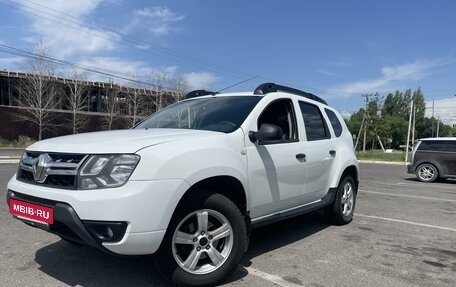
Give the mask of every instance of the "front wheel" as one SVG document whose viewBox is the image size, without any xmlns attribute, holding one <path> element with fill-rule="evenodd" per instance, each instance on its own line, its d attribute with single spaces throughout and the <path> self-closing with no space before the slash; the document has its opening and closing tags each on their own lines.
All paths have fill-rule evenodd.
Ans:
<svg viewBox="0 0 456 287">
<path fill-rule="evenodd" d="M 178 285 L 189 286 L 210 286 L 215 284 L 234 270 L 242 258 L 247 242 L 247 234 L 245 222 L 242 214 L 235 204 L 223 195 L 206 193 L 190 200 L 179 206 L 171 222 L 156 258 L 156 263 L 160 271 L 169 279 Z"/>
<path fill-rule="evenodd" d="M 352 221 L 355 207 L 356 200 L 356 196 L 357 192 L 355 182 L 351 176 L 347 176 L 341 180 L 337 189 L 335 198 L 334 203 L 327 208 L 326 212 L 332 222 L 338 225 L 342 225 L 347 224 Z"/>
</svg>

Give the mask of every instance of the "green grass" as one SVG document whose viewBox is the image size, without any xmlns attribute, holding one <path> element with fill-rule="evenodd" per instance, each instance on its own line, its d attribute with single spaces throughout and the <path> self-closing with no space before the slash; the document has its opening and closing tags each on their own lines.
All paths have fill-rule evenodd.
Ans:
<svg viewBox="0 0 456 287">
<path fill-rule="evenodd" d="M 403 152 L 383 153 L 382 151 L 367 151 L 365 152 L 359 151 L 355 153 L 359 161 L 360 160 L 367 160 L 380 161 L 401 162 L 405 162 L 405 152 Z"/>
</svg>

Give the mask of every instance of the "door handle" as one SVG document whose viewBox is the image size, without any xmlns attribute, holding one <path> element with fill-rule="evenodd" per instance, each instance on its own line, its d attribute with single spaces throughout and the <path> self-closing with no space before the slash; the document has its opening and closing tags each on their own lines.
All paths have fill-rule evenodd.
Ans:
<svg viewBox="0 0 456 287">
<path fill-rule="evenodd" d="M 298 159 L 300 161 L 305 161 L 306 155 L 302 153 L 298 153 L 300 154 L 296 154 L 296 159 Z"/>
<path fill-rule="evenodd" d="M 334 150 L 330 150 L 329 153 L 332 157 L 335 157 L 336 153 L 336 151 Z"/>
</svg>

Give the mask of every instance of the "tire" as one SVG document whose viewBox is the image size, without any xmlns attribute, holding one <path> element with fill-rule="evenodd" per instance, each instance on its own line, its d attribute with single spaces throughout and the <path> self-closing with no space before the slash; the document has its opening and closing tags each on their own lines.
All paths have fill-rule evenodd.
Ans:
<svg viewBox="0 0 456 287">
<path fill-rule="evenodd" d="M 353 179 L 351 176 L 346 176 L 340 181 L 333 204 L 326 209 L 326 213 L 332 223 L 338 225 L 344 225 L 349 223 L 352 221 L 356 202 L 357 188 Z"/>
<path fill-rule="evenodd" d="M 416 170 L 416 176 L 419 181 L 424 182 L 433 182 L 438 179 L 439 175 L 437 168 L 433 165 L 428 163 L 424 163 L 419 166 Z"/>
<path fill-rule="evenodd" d="M 247 246 L 247 233 L 245 220 L 241 212 L 234 203 L 224 196 L 219 194 L 203 192 L 184 202 L 177 207 L 161 245 L 155 257 L 155 263 L 162 274 L 169 280 L 180 286 L 212 286 L 227 276 L 239 265 Z"/>
</svg>

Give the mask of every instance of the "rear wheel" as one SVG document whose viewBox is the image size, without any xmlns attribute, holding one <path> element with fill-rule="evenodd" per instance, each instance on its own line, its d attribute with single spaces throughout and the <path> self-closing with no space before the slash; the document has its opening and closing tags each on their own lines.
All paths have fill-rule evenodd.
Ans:
<svg viewBox="0 0 456 287">
<path fill-rule="evenodd" d="M 338 225 L 342 225 L 347 224 L 352 221 L 355 207 L 356 200 L 356 196 L 357 192 L 355 182 L 351 176 L 347 176 L 342 179 L 338 186 L 335 198 L 334 203 L 327 208 L 326 212 L 328 216 L 332 222 Z"/>
<path fill-rule="evenodd" d="M 182 204 L 177 208 L 156 258 L 156 263 L 160 271 L 169 279 L 178 285 L 189 286 L 212 286 L 225 277 L 237 267 L 242 257 L 247 244 L 247 236 L 246 225 L 242 214 L 235 204 L 221 194 L 205 193 Z"/>
<path fill-rule="evenodd" d="M 418 179 L 419 180 L 423 182 L 432 182 L 438 179 L 438 172 L 437 168 L 434 165 L 427 163 L 424 164 L 421 164 L 416 170 L 416 175 Z"/>
</svg>

